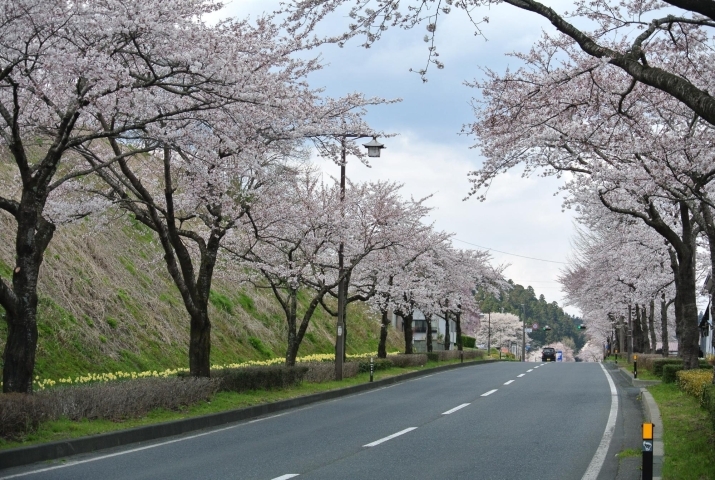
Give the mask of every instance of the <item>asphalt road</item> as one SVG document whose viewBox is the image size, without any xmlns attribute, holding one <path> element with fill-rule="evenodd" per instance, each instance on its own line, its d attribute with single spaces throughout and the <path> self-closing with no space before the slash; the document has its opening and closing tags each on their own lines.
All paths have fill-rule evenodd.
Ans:
<svg viewBox="0 0 715 480">
<path fill-rule="evenodd" d="M 506 362 L 449 370 L 375 390 L 208 431 L 74 457 L 69 460 L 17 468 L 0 473 L 3 478 L 95 480 L 132 479 L 312 479 L 519 479 L 583 479 L 601 443 L 615 397 L 611 393 L 606 371 L 597 363 L 522 363 Z M 629 431 L 628 416 L 640 415 L 629 402 L 620 400 L 616 436 L 607 450 L 601 449 L 604 464 L 597 479 L 615 479 L 619 463 L 614 456 L 624 444 L 624 432 Z"/>
</svg>

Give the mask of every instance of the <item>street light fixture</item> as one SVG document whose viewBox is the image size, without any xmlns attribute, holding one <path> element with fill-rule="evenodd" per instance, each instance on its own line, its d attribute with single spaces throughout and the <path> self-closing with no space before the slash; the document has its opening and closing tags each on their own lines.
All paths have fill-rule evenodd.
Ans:
<svg viewBox="0 0 715 480">
<path fill-rule="evenodd" d="M 345 318 L 346 310 L 348 285 L 344 267 L 344 242 L 341 240 L 338 251 L 338 273 L 339 277 L 338 292 L 337 324 L 336 333 L 335 366 L 335 379 L 339 381 L 343 379 L 343 360 L 345 349 Z M 340 189 L 341 215 L 344 215 L 345 184 L 346 182 L 346 138 L 360 139 L 368 137 L 365 135 L 342 135 L 342 146 Z M 369 157 L 380 157 L 380 150 L 384 148 L 384 145 L 377 141 L 375 136 L 372 136 L 372 140 L 364 145 L 367 148 Z"/>
<path fill-rule="evenodd" d="M 377 141 L 375 136 L 373 136 L 371 141 L 363 145 L 367 148 L 369 157 L 376 157 L 374 158 L 380 157 L 380 150 L 386 147 L 381 143 Z"/>
</svg>

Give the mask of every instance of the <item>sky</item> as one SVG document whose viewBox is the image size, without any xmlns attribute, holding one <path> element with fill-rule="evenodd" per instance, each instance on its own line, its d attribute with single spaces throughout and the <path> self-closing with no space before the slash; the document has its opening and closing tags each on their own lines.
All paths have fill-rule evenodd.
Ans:
<svg viewBox="0 0 715 480">
<path fill-rule="evenodd" d="M 505 54 L 528 50 L 544 30 L 552 31 L 547 21 L 504 4 L 475 13 L 476 18 L 489 17 L 489 23 L 480 25 L 484 37 L 474 36 L 474 28 L 461 10 L 440 17 L 436 41 L 444 69 L 439 70 L 431 66 L 425 83 L 409 69 L 423 69 L 427 61 L 426 27 L 422 25 L 410 31 L 389 29 L 371 49 L 361 48 L 359 39 L 352 40 L 343 48 L 329 44 L 317 51 L 326 67 L 307 78 L 312 87 L 323 87 L 327 96 L 339 96 L 357 91 L 369 96 L 403 99 L 400 103 L 371 108 L 366 118 L 374 129 L 398 135 L 380 140 L 386 145 L 379 159 L 373 159 L 370 169 L 355 159 L 348 159 L 347 175 L 353 182 L 388 179 L 403 183 L 403 196 L 419 198 L 432 194 L 428 204 L 434 208 L 431 217 L 436 229 L 454 233 L 454 248 L 491 250 L 494 265 L 507 265 L 505 277 L 525 286 L 530 285 L 549 302 L 556 301 L 563 307 L 563 296 L 556 278 L 571 254 L 571 239 L 575 230 L 572 211 L 562 211 L 562 199 L 557 193 L 561 180 L 540 177 L 522 178 L 521 170 L 513 170 L 495 180 L 484 203 L 474 199 L 464 200 L 470 188 L 467 173 L 479 167 L 483 159 L 477 150 L 471 148 L 476 138 L 460 134 L 463 125 L 475 120 L 470 102 L 481 93 L 464 82 L 482 78 L 485 68 L 499 72 L 520 66 L 517 60 Z M 242 18 L 277 8 L 279 2 L 272 0 L 232 0 L 218 15 Z M 350 19 L 339 13 L 328 19 L 319 33 L 336 33 L 347 28 Z M 339 167 L 328 161 L 318 161 L 325 175 L 339 176 Z M 569 1 L 548 2 L 557 11 L 562 12 L 572 5 Z M 566 312 L 579 315 L 577 308 L 565 306 Z"/>
</svg>

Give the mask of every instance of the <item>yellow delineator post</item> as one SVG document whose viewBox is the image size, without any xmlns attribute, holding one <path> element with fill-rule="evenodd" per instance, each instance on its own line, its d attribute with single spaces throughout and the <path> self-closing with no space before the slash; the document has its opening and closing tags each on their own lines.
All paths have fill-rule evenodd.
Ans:
<svg viewBox="0 0 715 480">
<path fill-rule="evenodd" d="M 634 379 L 635 378 L 637 378 L 637 355 L 634 355 L 633 358 L 634 363 L 633 368 Z"/>
<path fill-rule="evenodd" d="M 653 423 L 642 423 L 642 436 L 643 440 L 642 449 L 642 480 L 653 480 L 653 433 L 654 427 Z"/>
</svg>

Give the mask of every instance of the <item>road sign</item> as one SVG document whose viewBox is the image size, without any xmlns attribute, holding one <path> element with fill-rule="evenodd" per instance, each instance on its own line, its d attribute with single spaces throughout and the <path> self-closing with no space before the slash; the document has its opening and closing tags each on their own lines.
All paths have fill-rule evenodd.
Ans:
<svg viewBox="0 0 715 480">
<path fill-rule="evenodd" d="M 559 362 L 563 361 L 562 358 L 562 351 L 557 351 L 556 354 L 556 361 Z"/>
<path fill-rule="evenodd" d="M 535 330 L 539 328 L 539 327 L 538 323 L 533 323 L 532 326 L 533 329 Z"/>
<path fill-rule="evenodd" d="M 508 353 L 509 351 L 508 347 L 502 347 L 501 350 L 502 353 Z"/>
<path fill-rule="evenodd" d="M 525 331 L 527 333 L 532 333 L 532 328 L 526 328 Z"/>
</svg>

